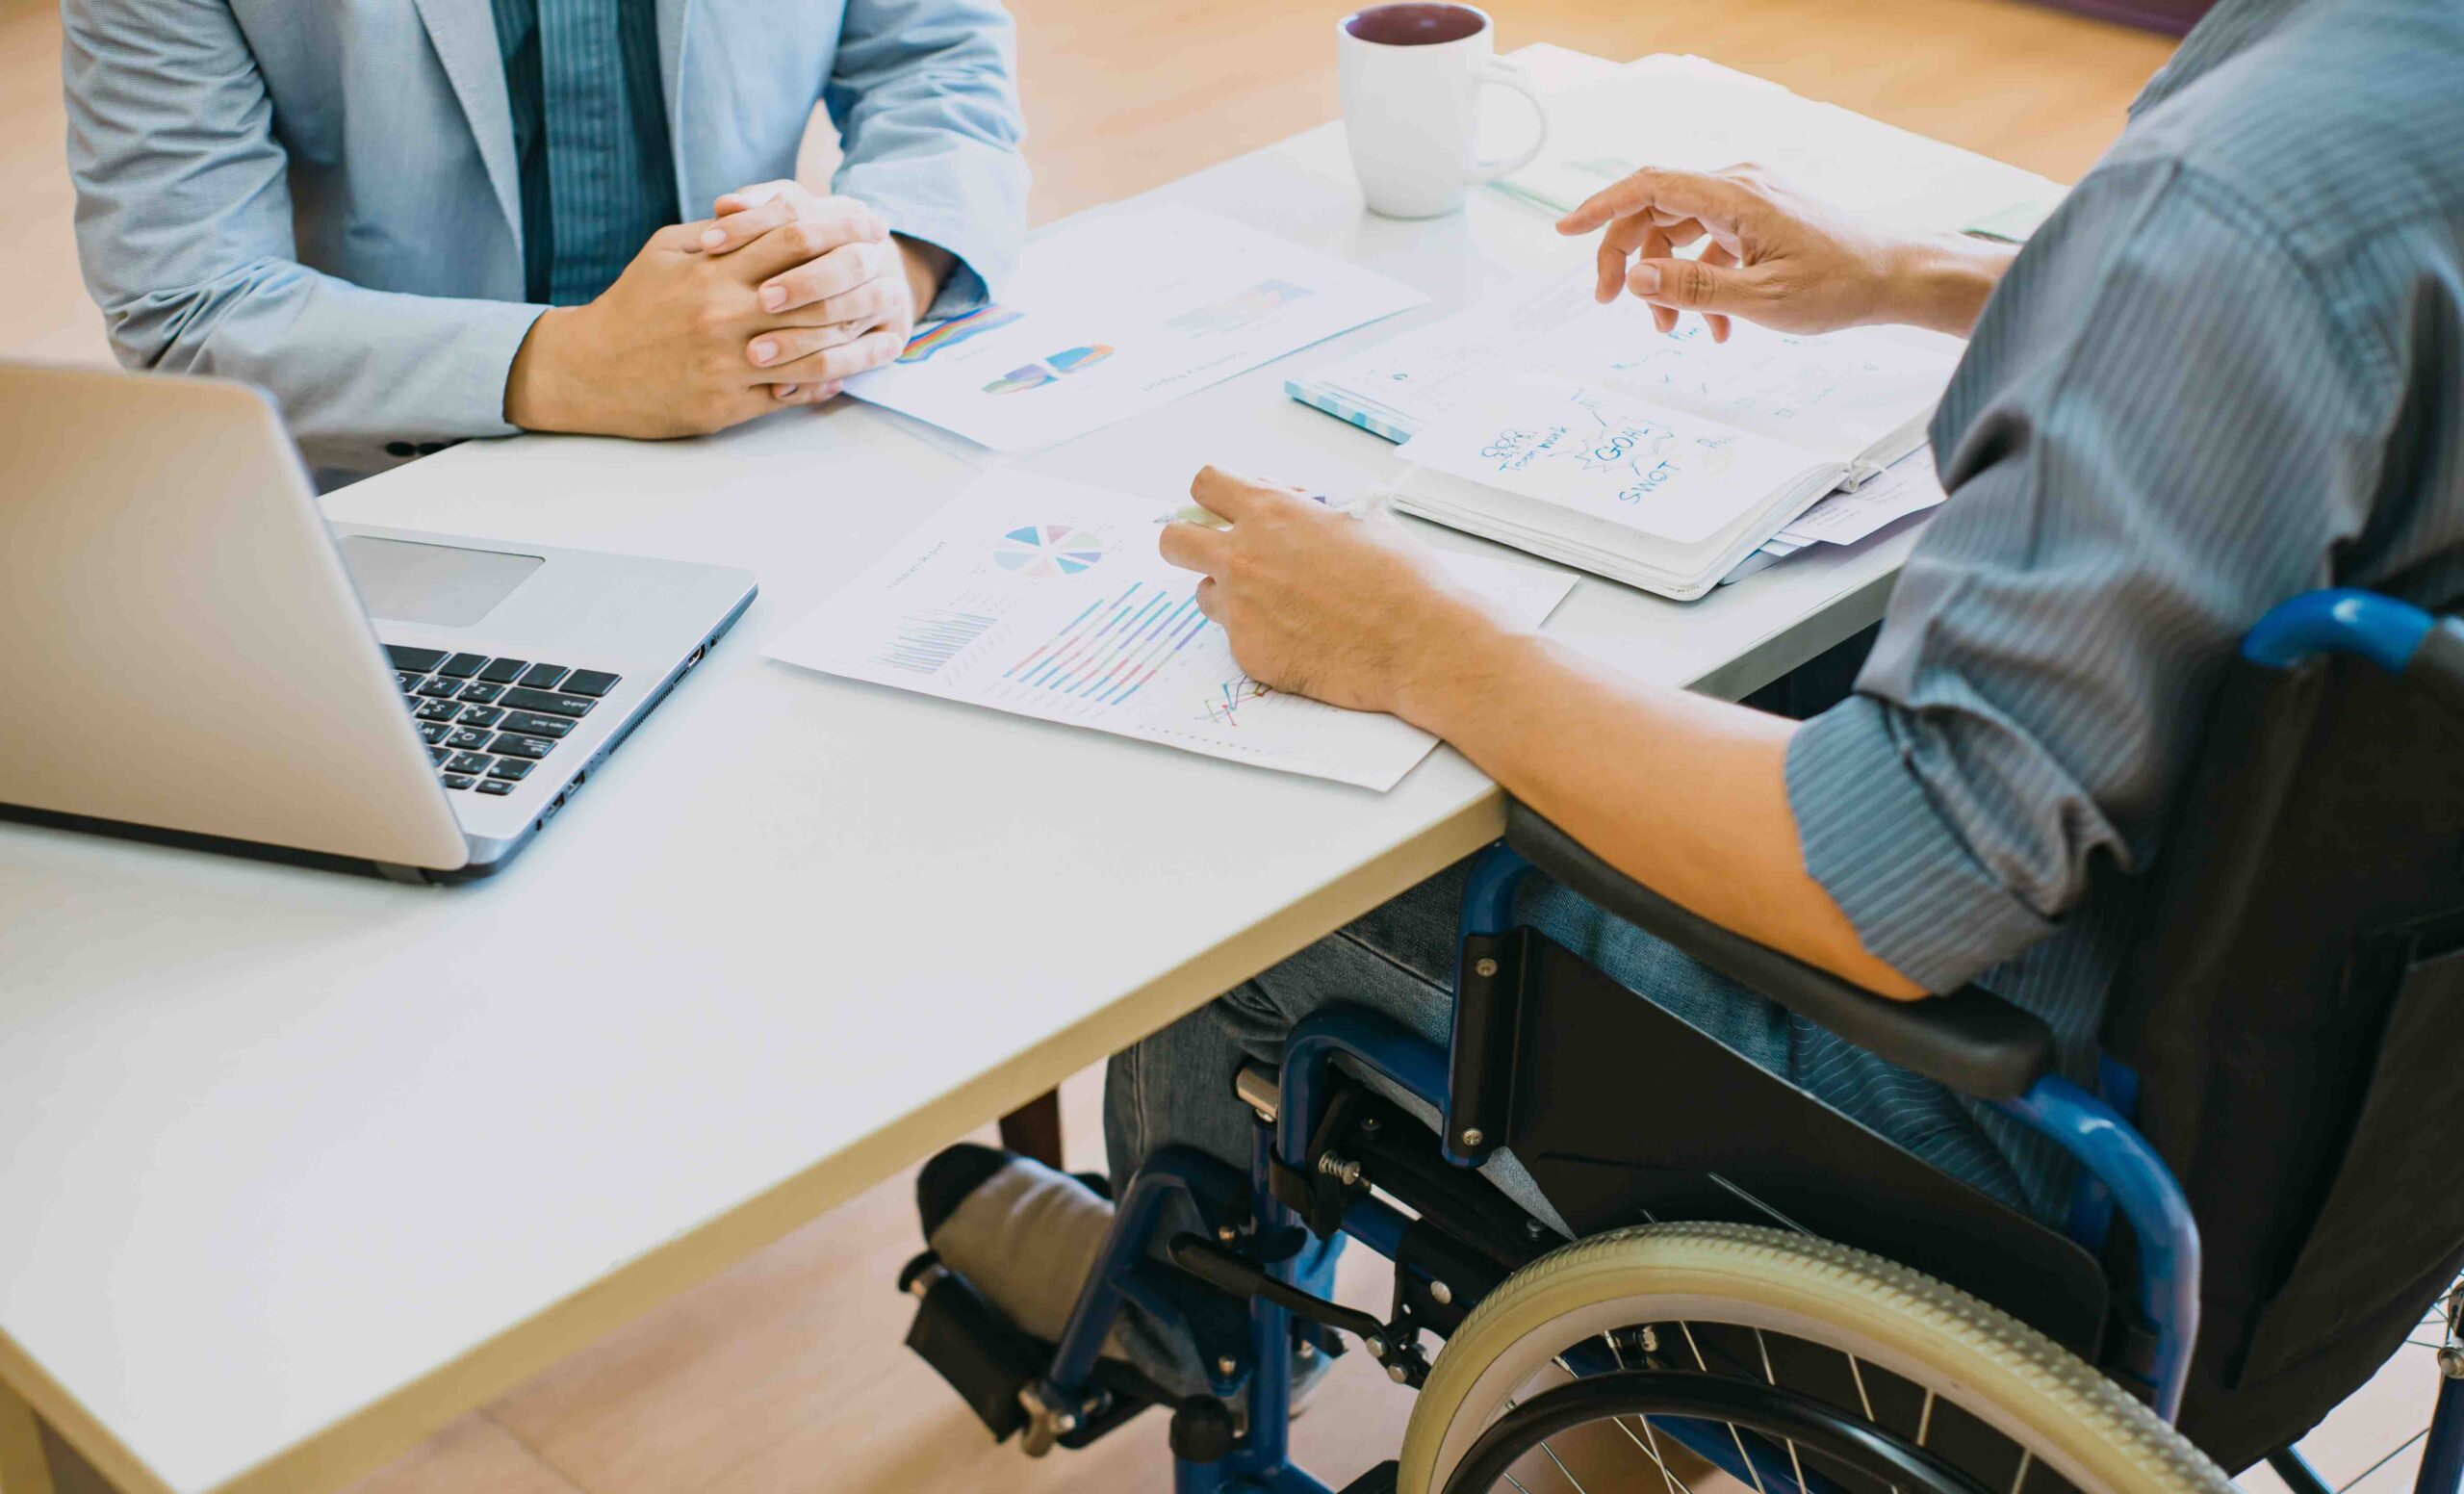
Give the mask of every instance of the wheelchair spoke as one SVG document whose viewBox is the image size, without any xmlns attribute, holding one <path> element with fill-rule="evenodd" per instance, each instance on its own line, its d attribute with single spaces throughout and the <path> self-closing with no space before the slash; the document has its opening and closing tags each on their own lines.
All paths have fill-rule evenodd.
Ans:
<svg viewBox="0 0 2464 1494">
<path fill-rule="evenodd" d="M 1661 1475 L 1666 1494 L 1692 1494 L 1690 1488 L 1668 1468 L 1657 1448 L 1656 1435 L 1647 1417 L 1638 1415 L 1633 1419 L 1642 1426 L 1644 1436 L 1638 1437 L 1622 1417 L 1612 1416 L 1607 1420 L 1638 1450 L 1642 1451 Z M 1628 1368 L 1612 1334 L 1604 1333 L 1602 1337 L 1608 1348 L 1619 1370 Z M 1552 1361 L 1572 1382 L 1580 1378 L 1566 1361 L 1562 1354 Z"/>
<path fill-rule="evenodd" d="M 1929 1433 L 1931 1420 L 1936 1401 L 1936 1393 L 1928 1387 L 1924 1395 L 1916 1432 L 1915 1445 L 1921 1449 L 1925 1447 Z"/>
<path fill-rule="evenodd" d="M 1738 1451 L 1739 1457 L 1752 1477 L 1757 1494 L 1769 1494 L 1763 1483 L 1759 1468 L 1743 1442 L 1741 1433 L 1732 1423 L 1725 1423 Z M 1678 1326 L 1697 1362 L 1698 1370 L 1705 1374 L 1709 1374 L 1707 1363 L 1688 1324 L 1681 1320 Z"/>
<path fill-rule="evenodd" d="M 1690 1488 L 1669 1469 L 1657 1447 L 1656 1434 L 1648 1418 L 1639 1416 L 1635 1419 L 1641 1424 L 1648 1445 L 1642 1444 L 1647 1455 L 1662 1474 L 1664 1486 L 1673 1488 L 1681 1494 L 1692 1494 Z M 1633 1434 L 1629 1430 L 1628 1434 L 1630 1439 Z M 1618 1424 L 1623 1430 L 1623 1422 Z"/>
<path fill-rule="evenodd" d="M 1843 1352 L 1843 1356 L 1847 1359 L 1852 1380 L 1855 1385 L 1864 1419 L 1870 1424 L 1880 1427 L 1861 1371 L 1861 1364 L 1857 1355 Z M 1890 1486 L 1890 1494 L 1901 1494 L 1899 1487 L 1894 1484 Z"/>
<path fill-rule="evenodd" d="M 2032 1465 L 2033 1450 L 2022 1446 L 2021 1455 L 2011 1487 L 2011 1494 L 2020 1494 Z"/>
<path fill-rule="evenodd" d="M 1643 1436 L 1638 1438 L 1625 1424 L 1622 1418 L 1612 1418 L 1612 1422 L 1642 1451 L 1661 1474 L 1666 1494 L 1693 1494 L 1689 1487 L 1669 1469 L 1657 1447 L 1656 1436 L 1648 1417 L 1638 1416 L 1634 1419 L 1642 1426 Z M 1604 1332 L 1601 1335 L 1613 1359 L 1620 1372 L 1628 1368 L 1613 1332 Z M 1573 1372 L 1561 1355 L 1554 1361 L 1572 1377 Z"/>
<path fill-rule="evenodd" d="M 1574 1487 L 1577 1494 L 1588 1494 L 1583 1486 L 1546 1440 L 1540 1442 L 1540 1449 L 1560 1473 Z"/>
<path fill-rule="evenodd" d="M 1778 1384 L 1771 1361 L 1766 1339 L 1759 1327 L 1753 1329 L 1759 1355 L 1765 1382 L 1776 1389 Z M 1793 1439 L 1783 1439 L 1788 1455 L 1797 1494 L 1807 1494 L 1807 1486 L 1799 1452 Z"/>
<path fill-rule="evenodd" d="M 1539 1443 L 1540 1450 L 1578 1494 L 1589 1493 L 1545 1439 Z M 1552 1361 L 1554 1365 L 1569 1376 L 1570 1380 L 1578 1378 L 1560 1355 Z M 1508 1396 L 1504 1404 L 1508 1412 L 1518 1409 L 1521 1403 L 1517 1397 Z M 1522 1494 L 1529 1493 L 1509 1472 L 1504 1477 Z"/>
</svg>

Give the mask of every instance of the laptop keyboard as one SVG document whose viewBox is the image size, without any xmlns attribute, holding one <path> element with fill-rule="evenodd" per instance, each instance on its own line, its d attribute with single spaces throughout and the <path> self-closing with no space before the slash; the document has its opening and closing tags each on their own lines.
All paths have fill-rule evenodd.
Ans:
<svg viewBox="0 0 2464 1494">
<path fill-rule="evenodd" d="M 552 663 L 388 644 L 386 649 L 405 701 L 447 789 L 506 796 L 621 680 L 617 674 Z"/>
</svg>

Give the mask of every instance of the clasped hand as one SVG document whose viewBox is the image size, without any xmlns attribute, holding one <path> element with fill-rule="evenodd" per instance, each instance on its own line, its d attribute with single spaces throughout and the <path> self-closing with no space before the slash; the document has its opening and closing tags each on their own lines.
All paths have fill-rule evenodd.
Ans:
<svg viewBox="0 0 2464 1494">
<path fill-rule="evenodd" d="M 515 360 L 506 390 L 506 419 L 526 428 L 659 438 L 716 431 L 783 405 L 819 403 L 838 394 L 845 379 L 896 358 L 949 262 L 937 249 L 894 239 L 882 217 L 854 197 L 818 197 L 793 182 L 771 182 L 719 197 L 712 219 L 659 230 L 607 291 L 589 304 L 543 313 Z"/>
</svg>

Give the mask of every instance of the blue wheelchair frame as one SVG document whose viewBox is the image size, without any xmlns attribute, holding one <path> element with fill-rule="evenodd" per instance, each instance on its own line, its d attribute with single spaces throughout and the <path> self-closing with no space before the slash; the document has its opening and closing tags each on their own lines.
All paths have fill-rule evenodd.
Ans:
<svg viewBox="0 0 2464 1494">
<path fill-rule="evenodd" d="M 1028 1391 L 1068 1428 L 1091 1402 L 1091 1381 L 1101 1347 L 1125 1298 L 1170 1326 L 1193 1321 L 1170 1288 L 1142 1270 L 1167 1201 L 1187 1195 L 1212 1225 L 1245 1194 L 1248 1217 L 1260 1236 L 1290 1235 L 1299 1219 L 1273 1195 L 1270 1166 L 1300 1170 L 1332 1096 L 1335 1060 L 1390 1081 L 1441 1115 L 1441 1145 L 1449 1163 L 1476 1167 L 1456 1146 L 1450 1053 L 1376 1014 L 1338 1006 L 1299 1022 L 1287 1041 L 1274 1125 L 1261 1125 L 1245 1180 L 1210 1156 L 1175 1149 L 1152 1157 L 1128 1186 L 1090 1283 L 1075 1308 L 1046 1376 Z M 2170 1423 L 2180 1408 L 2199 1327 L 2200 1236 L 2180 1185 L 2131 1121 L 2139 1083 L 2134 1072 L 2107 1060 L 2094 1093 L 2054 1074 L 1999 1107 L 2061 1146 L 2080 1165 L 2065 1233 L 2092 1251 L 2101 1249 L 2117 1210 L 2131 1227 L 2138 1251 L 2137 1307 L 2154 1344 L 2147 1382 L 2140 1387 L 2156 1412 Z M 1245 1398 L 1247 1428 L 1219 1461 L 1175 1461 L 1176 1494 L 1219 1494 L 1253 1489 L 1284 1494 L 1330 1494 L 1324 1485 L 1288 1461 L 1293 1350 L 1291 1312 L 1262 1296 L 1250 1300 L 1245 1344 L 1215 1356 L 1211 1388 L 1223 1399 Z M 2394 673 L 2404 670 L 2437 621 L 2416 607 L 2369 593 L 2336 588 L 2298 596 L 2272 610 L 2245 636 L 2244 657 L 2281 670 L 2323 652 L 2360 656 Z M 1534 866 L 1502 841 L 1479 855 L 1461 907 L 1458 940 L 1512 932 L 1516 894 Z M 2452 1494 L 2464 1473 L 2464 1378 L 2444 1378 L 2417 1485 L 2418 1494 Z M 1748 1468 L 1745 1445 L 1702 1423 L 1672 1422 L 1664 1430 L 1713 1464 L 1758 1487 L 1765 1477 L 1790 1479 L 1785 1463 Z M 1348 1202 L 1341 1231 L 1393 1261 L 1411 1218 L 1366 1193 Z M 2289 1451 L 2272 1461 L 2301 1494 L 2323 1494 L 2324 1485 Z M 1296 1280 L 1296 1257 L 1263 1268 L 1278 1283 Z"/>
</svg>

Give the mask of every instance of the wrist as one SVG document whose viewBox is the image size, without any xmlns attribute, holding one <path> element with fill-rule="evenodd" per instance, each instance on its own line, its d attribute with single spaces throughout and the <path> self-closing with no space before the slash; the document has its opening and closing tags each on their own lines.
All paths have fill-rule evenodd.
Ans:
<svg viewBox="0 0 2464 1494">
<path fill-rule="evenodd" d="M 1404 660 L 1393 691 L 1392 713 L 1444 739 L 1454 740 L 1465 708 L 1490 696 L 1518 671 L 1518 658 L 1536 642 L 1533 634 L 1508 631 L 1483 609 L 1468 602 L 1457 602 L 1428 618 L 1421 632 L 1426 641 Z"/>
<path fill-rule="evenodd" d="M 572 330 L 572 319 L 581 308 L 551 307 L 536 319 L 516 352 L 507 373 L 502 412 L 506 423 L 526 430 L 560 430 L 574 428 L 575 385 L 565 371 L 570 366 L 563 353 Z"/>
<path fill-rule="evenodd" d="M 919 322 L 929 315 L 956 261 L 949 250 L 895 233 L 892 238 L 900 251 L 903 269 L 910 286 L 914 317 Z"/>
<path fill-rule="evenodd" d="M 1886 279 L 1891 288 L 1887 320 L 1961 336 L 1968 334 L 2015 253 L 1959 234 L 1937 234 L 1905 242 L 1893 248 Z"/>
</svg>

